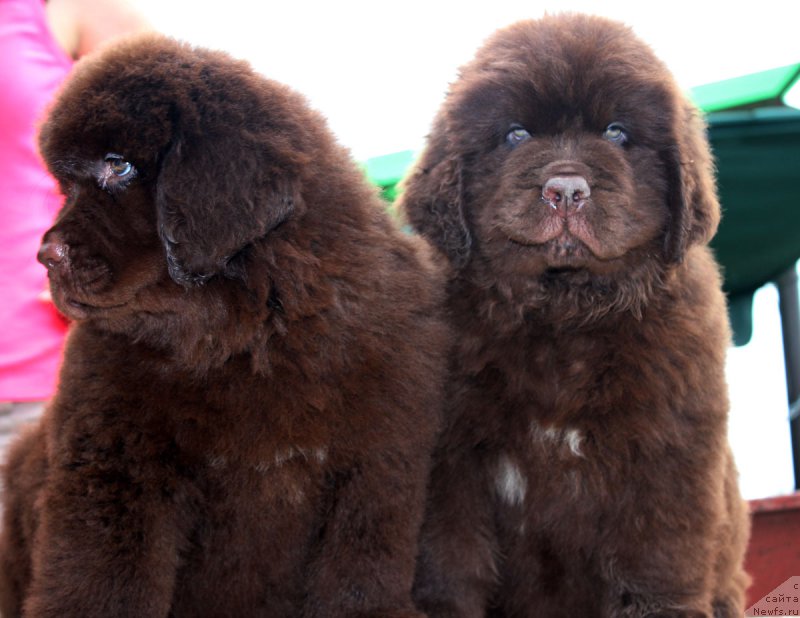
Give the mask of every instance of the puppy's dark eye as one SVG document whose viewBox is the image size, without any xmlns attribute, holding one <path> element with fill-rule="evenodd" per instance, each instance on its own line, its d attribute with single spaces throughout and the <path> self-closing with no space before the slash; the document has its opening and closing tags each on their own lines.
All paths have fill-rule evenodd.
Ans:
<svg viewBox="0 0 800 618">
<path fill-rule="evenodd" d="M 618 123 L 610 123 L 604 132 L 603 137 L 609 141 L 616 144 L 621 145 L 625 144 L 628 140 L 628 135 L 624 127 Z"/>
<path fill-rule="evenodd" d="M 121 155 L 110 153 L 105 156 L 97 175 L 97 180 L 99 187 L 113 194 L 126 188 L 131 181 L 137 176 L 137 169 Z"/>
<path fill-rule="evenodd" d="M 131 175 L 135 172 L 134 166 L 128 161 L 124 160 L 122 156 L 114 154 L 109 154 L 104 158 L 109 171 L 114 175 L 121 178 Z"/>
<path fill-rule="evenodd" d="M 518 125 L 512 125 L 509 131 L 506 135 L 506 141 L 510 146 L 515 147 L 531 137 L 528 131 L 524 128 Z"/>
</svg>

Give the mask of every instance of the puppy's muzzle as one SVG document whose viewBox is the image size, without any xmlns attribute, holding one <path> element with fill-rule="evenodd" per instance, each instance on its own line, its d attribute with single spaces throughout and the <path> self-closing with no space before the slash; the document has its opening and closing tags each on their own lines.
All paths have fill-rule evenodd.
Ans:
<svg viewBox="0 0 800 618">
<path fill-rule="evenodd" d="M 42 244 L 38 252 L 37 257 L 38 261 L 44 265 L 50 271 L 64 271 L 69 267 L 68 246 L 61 238 L 51 232 Z"/>
<path fill-rule="evenodd" d="M 102 293 L 112 282 L 110 265 L 106 260 L 98 256 L 90 256 L 86 254 L 86 248 L 81 246 L 77 247 L 67 242 L 62 235 L 52 230 L 47 232 L 36 257 L 47 269 L 51 284 L 57 284 L 70 290 L 73 294 L 90 295 Z"/>
<path fill-rule="evenodd" d="M 558 213 L 559 217 L 566 218 L 571 214 L 580 210 L 584 207 L 591 193 L 590 188 L 585 178 L 580 175 L 565 175 L 550 177 L 542 187 L 542 200 Z"/>
</svg>

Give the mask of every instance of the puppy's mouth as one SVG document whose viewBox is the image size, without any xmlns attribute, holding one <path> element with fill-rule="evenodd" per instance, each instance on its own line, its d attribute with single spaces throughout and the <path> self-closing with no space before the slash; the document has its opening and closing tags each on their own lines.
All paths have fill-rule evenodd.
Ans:
<svg viewBox="0 0 800 618">
<path fill-rule="evenodd" d="M 514 235 L 509 235 L 509 241 L 514 245 L 524 247 L 535 250 L 541 257 L 547 270 L 554 273 L 563 272 L 573 272 L 586 267 L 595 256 L 582 240 L 565 230 L 563 233 L 544 242 L 537 242 Z"/>
<path fill-rule="evenodd" d="M 553 277 L 568 276 L 575 273 L 579 272 L 583 269 L 577 267 L 561 266 L 556 266 L 552 267 L 548 267 L 544 272 L 544 276 Z"/>
<path fill-rule="evenodd" d="M 582 210 L 565 215 L 554 214 L 551 208 L 541 216 L 533 217 L 528 209 L 523 208 L 520 215 L 517 208 L 500 214 L 494 224 L 496 231 L 502 233 L 511 243 L 537 249 L 549 265 L 555 268 L 577 268 L 597 260 L 602 261 L 610 257 L 608 248 L 599 239 L 596 231 Z"/>
<path fill-rule="evenodd" d="M 63 314 L 68 318 L 72 320 L 83 320 L 101 314 L 106 311 L 118 308 L 124 306 L 124 304 L 90 304 L 71 295 L 61 287 L 51 283 L 51 294 L 54 303 Z"/>
</svg>

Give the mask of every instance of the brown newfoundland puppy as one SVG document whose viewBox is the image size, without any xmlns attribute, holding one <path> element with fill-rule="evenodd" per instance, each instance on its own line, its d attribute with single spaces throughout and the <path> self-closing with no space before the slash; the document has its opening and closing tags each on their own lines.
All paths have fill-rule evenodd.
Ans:
<svg viewBox="0 0 800 618">
<path fill-rule="evenodd" d="M 6 511 L 0 551 L 0 597 L 4 617 L 247 617 L 418 616 L 410 597 L 430 456 L 437 427 L 445 328 L 437 313 L 441 288 L 428 259 L 388 221 L 374 190 L 302 97 L 255 74 L 245 63 L 156 36 L 123 44 L 82 64 L 60 97 L 40 136 L 44 157 L 66 196 L 66 204 L 40 249 L 57 306 L 74 320 L 58 392 L 40 427 L 15 444 L 6 473 Z"/>
<path fill-rule="evenodd" d="M 746 580 L 741 564 L 747 533 L 746 518 L 726 437 L 727 396 L 723 368 L 729 333 L 717 266 L 705 245 L 717 226 L 719 210 L 703 125 L 662 64 L 626 27 L 603 19 L 576 15 L 521 22 L 495 34 L 462 71 L 434 123 L 426 151 L 407 185 L 404 200 L 411 224 L 443 252 L 452 267 L 448 305 L 458 342 L 453 356 L 444 434 L 437 452 L 415 593 L 421 607 L 435 616 L 741 616 Z"/>
</svg>

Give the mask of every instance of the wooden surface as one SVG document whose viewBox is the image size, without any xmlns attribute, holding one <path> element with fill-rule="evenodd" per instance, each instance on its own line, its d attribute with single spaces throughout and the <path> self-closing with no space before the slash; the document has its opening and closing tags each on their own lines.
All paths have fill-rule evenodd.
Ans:
<svg viewBox="0 0 800 618">
<path fill-rule="evenodd" d="M 758 601 L 791 577 L 800 575 L 800 492 L 789 495 L 751 501 L 752 526 L 751 537 L 746 560 L 747 570 L 753 580 L 748 593 L 747 607 Z"/>
</svg>

